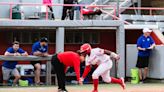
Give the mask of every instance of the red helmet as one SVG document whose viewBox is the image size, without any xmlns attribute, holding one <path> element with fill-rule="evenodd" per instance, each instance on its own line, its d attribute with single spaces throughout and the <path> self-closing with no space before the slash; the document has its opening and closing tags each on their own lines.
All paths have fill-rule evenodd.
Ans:
<svg viewBox="0 0 164 92">
<path fill-rule="evenodd" d="M 85 52 L 86 53 L 90 53 L 92 48 L 91 49 L 91 45 L 87 43 L 83 44 L 80 48 L 80 52 L 82 53 Z"/>
</svg>

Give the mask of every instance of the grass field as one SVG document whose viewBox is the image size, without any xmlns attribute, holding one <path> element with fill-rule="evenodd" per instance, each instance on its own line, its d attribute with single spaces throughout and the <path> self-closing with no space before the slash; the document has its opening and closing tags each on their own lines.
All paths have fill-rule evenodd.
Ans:
<svg viewBox="0 0 164 92">
<path fill-rule="evenodd" d="M 103 84 L 99 85 L 99 92 L 164 92 L 164 84 L 160 83 L 161 84 L 157 83 L 152 83 L 154 84 L 150 83 L 152 84 L 148 83 L 150 84 L 135 84 L 137 85 L 131 84 L 127 84 L 127 86 L 126 90 L 123 90 L 119 85 L 111 84 Z M 51 86 L 49 87 L 45 86 L 41 86 L 39 87 L 2 87 L 0 88 L 0 92 L 57 92 L 57 86 Z M 91 92 L 92 90 L 92 85 L 85 85 L 81 86 L 75 85 L 69 85 L 71 86 L 67 86 L 68 91 L 71 92 Z"/>
</svg>

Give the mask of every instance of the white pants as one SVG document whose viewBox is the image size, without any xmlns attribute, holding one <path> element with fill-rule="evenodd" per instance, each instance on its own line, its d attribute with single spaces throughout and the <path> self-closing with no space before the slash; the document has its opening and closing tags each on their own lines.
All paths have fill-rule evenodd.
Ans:
<svg viewBox="0 0 164 92">
<path fill-rule="evenodd" d="M 93 73 L 92 75 L 92 79 L 98 79 L 99 77 L 100 76 L 101 76 L 104 82 L 110 83 L 111 81 L 110 73 L 110 69 L 111 69 L 113 64 L 112 61 L 113 60 L 109 60 L 105 62 L 100 64 Z"/>
</svg>

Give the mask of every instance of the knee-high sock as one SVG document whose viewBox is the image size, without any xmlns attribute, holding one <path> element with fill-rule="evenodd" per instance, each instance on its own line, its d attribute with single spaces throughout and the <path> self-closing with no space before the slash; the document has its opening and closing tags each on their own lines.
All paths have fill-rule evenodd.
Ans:
<svg viewBox="0 0 164 92">
<path fill-rule="evenodd" d="M 122 80 L 120 79 L 116 79 L 118 78 L 111 77 L 111 83 L 113 83 L 122 84 Z"/>
<path fill-rule="evenodd" d="M 97 90 L 98 88 L 99 80 L 97 79 L 93 79 L 94 90 Z"/>
</svg>

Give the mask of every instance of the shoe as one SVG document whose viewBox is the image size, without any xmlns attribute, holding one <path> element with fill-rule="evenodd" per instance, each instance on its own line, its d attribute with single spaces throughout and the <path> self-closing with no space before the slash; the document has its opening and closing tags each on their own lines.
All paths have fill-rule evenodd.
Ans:
<svg viewBox="0 0 164 92">
<path fill-rule="evenodd" d="M 63 90 L 59 89 L 58 88 L 58 92 L 61 92 Z"/>
<path fill-rule="evenodd" d="M 126 85 L 124 81 L 124 78 L 120 78 L 122 82 L 121 85 L 123 89 L 126 89 Z"/>
<path fill-rule="evenodd" d="M 61 91 L 61 88 L 59 92 L 68 92 L 66 89 L 62 90 Z"/>
<path fill-rule="evenodd" d="M 35 83 L 35 86 L 44 85 L 44 83 L 42 82 L 38 82 L 40 83 Z"/>
<path fill-rule="evenodd" d="M 143 84 L 144 82 L 144 80 L 142 78 L 140 81 L 139 79 L 139 84 Z"/>
<path fill-rule="evenodd" d="M 44 83 L 43 82 L 39 82 L 39 85 L 44 85 Z"/>
<path fill-rule="evenodd" d="M 143 81 L 140 81 L 139 84 L 143 84 Z"/>
<path fill-rule="evenodd" d="M 18 87 L 18 84 L 12 84 L 12 87 Z"/>
<path fill-rule="evenodd" d="M 147 81 L 146 77 L 144 80 L 143 78 L 143 83 L 146 83 Z"/>
<path fill-rule="evenodd" d="M 98 90 L 94 90 L 91 92 L 98 92 Z"/>
<path fill-rule="evenodd" d="M 63 90 L 60 92 L 69 92 L 64 90 Z"/>
</svg>

